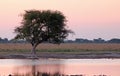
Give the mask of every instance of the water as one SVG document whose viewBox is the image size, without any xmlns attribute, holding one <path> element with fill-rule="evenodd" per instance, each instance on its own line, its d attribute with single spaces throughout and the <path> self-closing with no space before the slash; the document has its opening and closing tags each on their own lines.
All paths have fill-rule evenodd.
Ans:
<svg viewBox="0 0 120 76">
<path fill-rule="evenodd" d="M 58 76 L 62 75 L 64 76 L 68 75 L 89 76 L 120 76 L 120 59 L 40 59 L 36 60 L 28 59 L 0 59 L 0 76 L 7 76 L 11 75 L 16 76 Z"/>
</svg>

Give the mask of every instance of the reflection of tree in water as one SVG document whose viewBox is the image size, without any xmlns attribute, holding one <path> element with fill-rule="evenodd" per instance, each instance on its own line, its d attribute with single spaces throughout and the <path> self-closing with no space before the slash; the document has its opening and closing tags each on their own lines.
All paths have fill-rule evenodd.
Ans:
<svg viewBox="0 0 120 76">
<path fill-rule="evenodd" d="M 65 74 L 61 74 L 60 72 L 56 72 L 56 73 L 51 73 L 50 72 L 48 73 L 48 72 L 41 72 L 37 70 L 38 67 L 37 65 L 33 65 L 31 66 L 31 71 L 30 72 L 26 72 L 25 74 L 23 73 L 24 74 L 17 72 L 12 75 L 10 74 L 9 76 L 88 76 L 88 75 L 80 74 L 80 75 L 65 75 Z M 93 75 L 93 76 L 107 76 L 108 75 L 100 74 L 100 75 Z M 27 68 L 30 69 L 30 68 Z M 51 68 L 52 71 L 52 68 Z M 28 66 L 29 67 L 29 66 Z M 27 69 L 26 70 L 27 70 Z"/>
<path fill-rule="evenodd" d="M 36 76 L 36 66 L 34 64 L 32 67 L 32 76 Z"/>
<path fill-rule="evenodd" d="M 32 68 L 31 72 L 29 72 L 25 74 L 20 74 L 17 72 L 18 73 L 14 73 L 14 75 L 8 75 L 11 76 L 68 76 L 66 75 L 58 73 L 60 72 L 53 73 L 55 74 L 47 73 L 48 72 L 44 73 L 40 72 L 37 70 L 36 71 L 37 66 L 36 65 L 32 65 L 32 66 L 31 70 Z"/>
<path fill-rule="evenodd" d="M 76 75 L 67 75 L 64 73 L 64 69 L 60 69 L 62 67 L 63 68 L 65 67 L 60 65 L 62 64 L 52 64 L 54 65 L 48 64 L 44 64 L 40 65 L 42 64 L 36 65 L 37 64 L 33 64 L 31 65 L 27 65 L 19 66 L 15 67 L 15 71 L 14 71 L 13 75 L 10 74 L 9 76 L 89 76 L 84 74 Z M 108 76 L 106 75 L 101 74 L 99 75 L 92 75 L 95 76 Z M 61 63 L 62 63 L 60 60 L 56 62 Z M 33 59 L 32 62 L 35 62 Z M 62 72 L 60 71 L 62 70 Z"/>
<path fill-rule="evenodd" d="M 9 74 L 11 75 L 8 76 L 84 76 L 86 75 L 81 75 L 83 74 L 79 75 L 69 75 L 61 74 L 58 72 L 51 74 L 53 73 L 46 73 L 48 72 L 44 73 L 40 72 L 35 68 L 39 68 L 37 67 L 39 66 L 33 65 L 31 67 L 31 72 L 29 72 L 24 74 L 18 73 L 20 72 L 14 73 L 14 75 Z M 52 69 L 52 68 L 51 67 L 51 69 Z"/>
<path fill-rule="evenodd" d="M 16 75 L 16 76 L 20 75 L 18 76 L 49 76 L 54 75 L 55 76 L 59 76 L 60 75 L 59 71 L 60 73 L 60 69 L 61 65 L 59 64 L 51 64 L 47 63 L 49 62 L 49 60 L 45 61 L 43 61 L 43 64 L 35 64 L 33 63 L 37 61 L 34 59 L 33 58 L 32 62 L 30 61 L 30 65 L 29 65 L 15 66 L 14 69 L 14 74 L 13 72 L 14 76 Z M 62 61 L 61 60 L 57 60 L 57 63 L 62 63 Z M 22 63 L 28 63 L 26 61 L 22 61 Z M 54 62 L 54 61 L 55 60 L 51 61 Z M 38 61 L 37 63 L 39 63 Z M 31 64 L 32 63 L 32 66 Z"/>
</svg>

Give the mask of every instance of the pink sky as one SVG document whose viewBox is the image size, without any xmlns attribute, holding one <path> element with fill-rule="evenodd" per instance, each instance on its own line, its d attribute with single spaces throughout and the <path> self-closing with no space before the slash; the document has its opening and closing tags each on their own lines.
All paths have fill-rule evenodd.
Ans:
<svg viewBox="0 0 120 76">
<path fill-rule="evenodd" d="M 24 13 L 24 10 L 34 9 L 41 10 L 49 10 L 47 9 L 54 10 L 58 10 L 64 13 L 68 21 L 67 25 L 68 23 L 69 28 L 75 32 L 75 35 L 71 36 L 69 36 L 69 39 L 81 38 L 85 38 L 89 39 L 98 38 L 100 37 L 106 39 L 116 38 L 120 38 L 120 30 L 119 32 L 120 26 L 120 0 L 1 0 L 0 3 L 0 37 L 4 38 L 6 37 L 10 39 L 14 37 L 16 35 L 13 33 L 15 27 L 20 25 L 21 19 L 22 17 L 18 16 L 22 13 Z"/>
</svg>

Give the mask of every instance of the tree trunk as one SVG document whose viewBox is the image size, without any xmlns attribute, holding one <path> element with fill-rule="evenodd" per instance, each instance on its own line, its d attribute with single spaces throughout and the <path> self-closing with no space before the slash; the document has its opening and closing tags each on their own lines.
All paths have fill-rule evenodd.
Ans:
<svg viewBox="0 0 120 76">
<path fill-rule="evenodd" d="M 36 51 L 36 46 L 38 45 L 33 45 L 32 48 L 31 52 L 32 56 L 32 58 L 37 58 Z"/>
<path fill-rule="evenodd" d="M 36 48 L 35 46 L 32 46 L 32 54 L 35 55 L 36 54 L 36 50 L 35 52 Z"/>
</svg>

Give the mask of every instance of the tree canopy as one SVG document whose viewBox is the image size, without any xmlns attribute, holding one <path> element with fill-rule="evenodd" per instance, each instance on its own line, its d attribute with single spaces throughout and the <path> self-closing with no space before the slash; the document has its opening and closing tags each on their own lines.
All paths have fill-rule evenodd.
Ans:
<svg viewBox="0 0 120 76">
<path fill-rule="evenodd" d="M 21 23 L 21 26 L 17 27 L 15 30 L 15 31 L 17 34 L 15 38 L 18 39 L 23 39 L 31 43 L 32 45 L 32 46 L 36 47 L 39 44 L 43 42 L 56 43 L 58 44 L 64 41 L 64 40 L 68 35 L 71 31 L 67 29 L 66 28 L 66 21 L 67 21 L 65 16 L 59 11 L 43 10 L 44 11 L 36 10 L 29 10 L 24 12 L 26 13 L 24 14 L 23 15 L 23 19 Z"/>
</svg>

